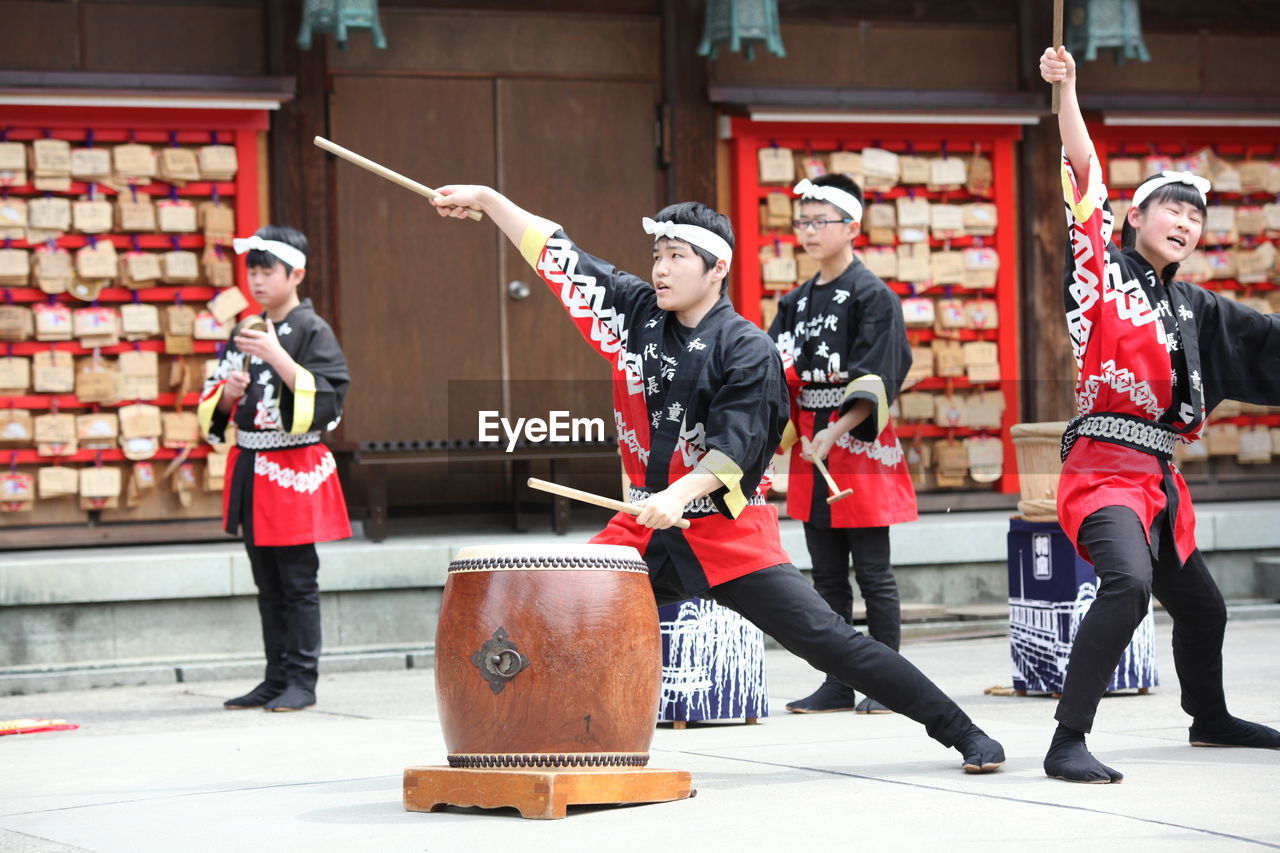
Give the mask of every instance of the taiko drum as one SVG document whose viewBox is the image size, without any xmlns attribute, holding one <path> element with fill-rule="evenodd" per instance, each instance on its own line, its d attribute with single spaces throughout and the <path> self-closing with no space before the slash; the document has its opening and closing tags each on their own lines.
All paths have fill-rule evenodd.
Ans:
<svg viewBox="0 0 1280 853">
<path fill-rule="evenodd" d="M 520 768 L 553 767 L 638 767 L 647 764 L 660 693 L 661 651 L 657 612 L 645 565 L 635 548 L 603 545 L 545 546 L 464 547 L 449 566 L 435 646 L 436 687 L 442 727 L 451 767 Z"/>
</svg>

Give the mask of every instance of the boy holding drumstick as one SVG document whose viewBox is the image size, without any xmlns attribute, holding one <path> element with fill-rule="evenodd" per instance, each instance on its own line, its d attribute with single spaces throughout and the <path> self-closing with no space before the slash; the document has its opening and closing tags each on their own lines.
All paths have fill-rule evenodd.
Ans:
<svg viewBox="0 0 1280 853">
<path fill-rule="evenodd" d="M 759 488 L 787 420 L 788 404 L 778 353 L 769 337 L 734 311 L 724 292 L 733 249 L 733 231 L 725 217 L 696 202 L 671 205 L 642 223 L 653 242 L 653 285 L 581 251 L 557 224 L 528 213 L 493 189 L 473 186 L 446 186 L 434 203 L 441 215 L 462 218 L 475 208 L 490 216 L 556 294 L 587 341 L 613 365 L 615 418 L 624 465 L 632 484 L 632 502 L 643 506 L 637 517 L 620 512 L 592 542 L 633 546 L 645 556 L 658 604 L 705 596 L 738 612 L 809 663 L 922 724 L 935 740 L 960 752 L 966 772 L 990 772 L 1004 763 L 1004 751 L 923 674 L 891 648 L 867 638 L 837 616 L 800 574 L 781 547 L 775 510 L 766 504 Z M 673 526 L 682 516 L 691 522 L 687 532 Z"/>
</svg>

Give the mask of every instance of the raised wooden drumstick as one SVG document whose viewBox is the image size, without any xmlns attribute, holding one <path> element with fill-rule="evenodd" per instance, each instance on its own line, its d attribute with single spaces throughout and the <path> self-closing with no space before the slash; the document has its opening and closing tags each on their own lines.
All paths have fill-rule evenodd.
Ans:
<svg viewBox="0 0 1280 853">
<path fill-rule="evenodd" d="M 321 136 L 315 136 L 313 142 L 318 147 L 416 193 L 431 199 L 444 197 L 440 192 L 410 179 L 376 162 L 355 153 Z M 469 210 L 468 215 L 471 219 L 479 221 L 483 216 L 479 211 Z"/>
<path fill-rule="evenodd" d="M 1053 46 L 1055 50 L 1063 46 L 1063 0 L 1054 0 L 1053 17 Z M 1051 88 L 1051 108 L 1054 115 L 1058 114 L 1060 110 L 1061 83 L 1055 81 Z"/>
<path fill-rule="evenodd" d="M 557 495 L 636 516 L 641 512 L 642 507 L 629 503 L 597 495 L 536 478 L 529 478 L 526 483 L 532 488 L 551 493 Z M 689 528 L 690 524 L 688 520 L 682 518 L 675 522 L 674 526 L 683 529 Z"/>
<path fill-rule="evenodd" d="M 806 456 L 822 474 L 832 494 L 827 499 L 827 504 L 833 504 L 852 495 L 853 489 L 839 490 L 837 485 L 820 459 L 813 455 L 812 448 L 808 438 L 802 437 L 802 448 Z"/>
</svg>

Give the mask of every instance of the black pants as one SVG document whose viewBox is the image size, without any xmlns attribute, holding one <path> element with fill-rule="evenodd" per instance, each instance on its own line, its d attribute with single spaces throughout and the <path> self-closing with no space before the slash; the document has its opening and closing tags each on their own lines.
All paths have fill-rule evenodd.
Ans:
<svg viewBox="0 0 1280 853">
<path fill-rule="evenodd" d="M 866 606 L 867 630 L 872 638 L 895 650 L 900 648 L 901 624 L 900 595 L 890 562 L 889 527 L 849 528 L 830 528 L 804 523 L 806 541 L 812 562 L 812 576 L 815 589 L 827 604 L 846 621 L 852 623 L 853 592 L 849 577 L 851 556 L 854 578 Z"/>
<path fill-rule="evenodd" d="M 957 743 L 972 724 L 970 718 L 928 678 L 895 650 L 858 632 L 834 612 L 793 565 L 785 564 L 766 568 L 716 586 L 699 594 L 739 613 L 790 651 L 816 668 L 866 694 L 892 710 L 924 725 L 929 735 L 949 748 Z M 673 565 L 668 560 L 651 578 L 659 606 L 692 597 L 681 587 Z"/>
<path fill-rule="evenodd" d="M 265 681 L 279 685 L 296 685 L 314 693 L 318 674 L 318 660 L 321 648 L 321 629 L 318 578 L 319 559 L 314 544 L 291 546 L 256 546 L 246 541 L 245 545 L 257 587 L 266 663 Z"/>
<path fill-rule="evenodd" d="M 1150 546 L 1137 513 L 1127 507 L 1109 506 L 1092 513 L 1081 526 L 1078 540 L 1093 560 L 1099 579 L 1098 594 L 1080 625 L 1072 648 L 1061 698 L 1055 716 L 1062 724 L 1082 732 L 1091 731 L 1098 704 L 1133 634 L 1147 613 L 1153 593 L 1173 619 L 1173 656 L 1182 691 L 1181 708 L 1195 718 L 1212 719 L 1226 713 L 1223 680 L 1222 646 L 1227 616 L 1224 601 L 1198 549 L 1192 553 L 1184 566 L 1179 566 L 1172 533 L 1162 513 L 1153 525 Z"/>
</svg>

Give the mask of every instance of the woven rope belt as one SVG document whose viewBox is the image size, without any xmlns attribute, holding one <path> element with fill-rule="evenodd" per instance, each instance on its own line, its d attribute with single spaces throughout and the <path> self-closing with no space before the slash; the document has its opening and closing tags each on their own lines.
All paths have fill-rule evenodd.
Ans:
<svg viewBox="0 0 1280 853">
<path fill-rule="evenodd" d="M 806 386 L 799 391 L 798 398 L 798 404 L 802 409 L 813 411 L 828 410 L 838 408 L 846 397 L 846 389 L 842 386 Z"/>
<path fill-rule="evenodd" d="M 1129 415 L 1110 413 L 1096 413 L 1072 418 L 1063 435 L 1061 447 L 1061 458 L 1064 462 L 1077 438 L 1083 437 L 1130 448 L 1168 461 L 1172 460 L 1177 433 L 1172 426 Z"/>
<path fill-rule="evenodd" d="M 238 431 L 236 438 L 238 447 L 250 450 L 270 450 L 306 446 L 319 443 L 321 439 L 321 432 L 312 432 L 296 434 L 273 431 Z"/>
<path fill-rule="evenodd" d="M 705 496 L 685 505 L 682 514 L 685 518 L 695 517 L 704 517 L 717 514 L 719 511 L 709 496 Z M 629 488 L 629 502 L 634 503 L 645 499 L 654 494 L 653 490 L 633 486 Z M 766 500 L 757 493 L 750 496 L 747 501 L 748 505 L 765 505 Z"/>
</svg>

